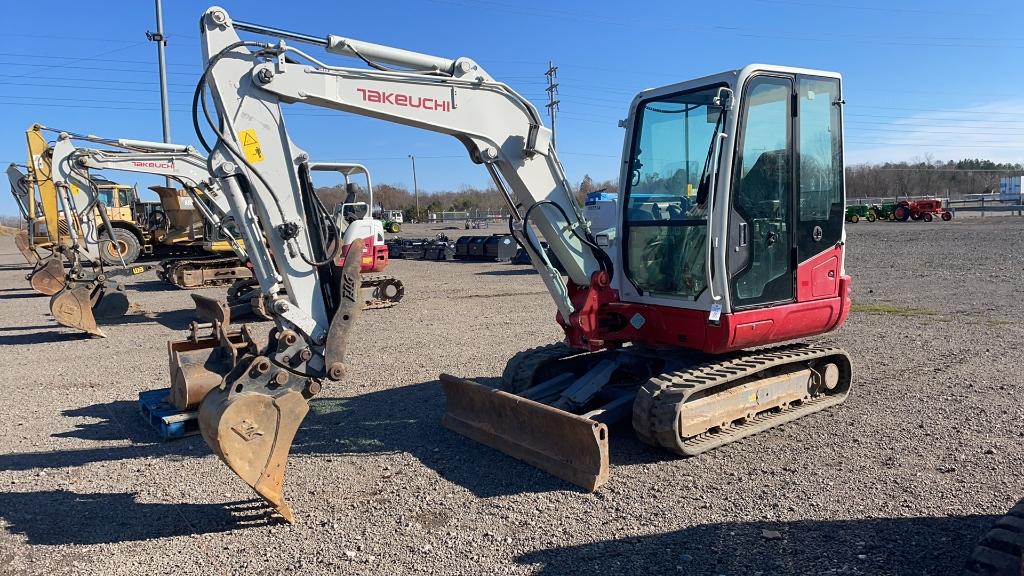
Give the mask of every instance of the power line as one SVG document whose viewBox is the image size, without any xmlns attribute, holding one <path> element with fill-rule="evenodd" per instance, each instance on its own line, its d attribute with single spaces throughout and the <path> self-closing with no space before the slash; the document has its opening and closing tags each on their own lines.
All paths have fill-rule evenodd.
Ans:
<svg viewBox="0 0 1024 576">
<path fill-rule="evenodd" d="M 33 54 L 16 53 L 0 52 L 0 57 L 31 58 L 51 60 L 68 60 L 72 62 L 86 61 L 118 63 L 125 64 L 142 64 L 151 65 L 152 62 L 137 60 L 111 59 L 96 57 L 81 57 L 69 58 L 65 56 Z M 169 63 L 168 66 L 186 67 L 195 69 L 197 66 L 193 64 L 175 63 Z M 136 46 L 145 42 L 141 42 L 134 45 Z"/>
<path fill-rule="evenodd" d="M 48 70 L 60 68 L 72 63 L 82 61 L 89 60 L 93 58 L 104 56 L 119 52 L 142 45 L 146 42 L 139 42 L 118 48 L 101 52 L 91 56 L 71 58 L 66 64 L 55 64 L 43 67 L 34 72 L 28 72 L 24 74 L 7 77 L 14 79 L 28 77 L 35 75 L 36 73 Z"/>
</svg>

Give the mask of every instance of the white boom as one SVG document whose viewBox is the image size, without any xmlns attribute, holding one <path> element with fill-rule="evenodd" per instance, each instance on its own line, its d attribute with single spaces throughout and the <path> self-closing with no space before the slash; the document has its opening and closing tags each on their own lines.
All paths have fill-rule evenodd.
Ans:
<svg viewBox="0 0 1024 576">
<path fill-rule="evenodd" d="M 465 57 L 451 60 L 333 36 L 320 39 L 231 20 L 222 8 L 210 8 L 203 20 L 203 47 L 208 66 L 205 76 L 225 129 L 211 159 L 218 178 L 229 180 L 236 174 L 244 174 L 253 188 L 252 208 L 266 218 L 267 228 L 275 229 L 289 222 L 300 222 L 302 187 L 299 164 L 308 156 L 289 139 L 279 105 L 299 102 L 354 113 L 454 136 L 465 145 L 472 161 L 484 165 L 509 202 L 513 216 L 521 225 L 527 213 L 565 268 L 570 281 L 579 286 L 590 285 L 593 274 L 607 265 L 578 211 L 574 197 L 551 143 L 551 131 L 543 126 L 535 106 L 506 85 L 491 78 L 477 63 Z M 239 40 L 237 29 L 275 35 L 320 45 L 333 53 L 402 66 L 403 71 L 328 66 L 282 41 L 272 45 Z M 574 310 L 565 281 L 548 259 L 529 225 L 512 231 L 527 250 L 566 322 Z M 288 292 L 299 297 L 292 302 L 303 308 L 309 297 L 313 302 L 310 311 L 318 324 L 325 320 L 311 288 Z M 293 280 L 309 275 L 298 257 L 287 258 Z M 267 234 L 272 243 L 284 244 L 276 232 Z"/>
</svg>

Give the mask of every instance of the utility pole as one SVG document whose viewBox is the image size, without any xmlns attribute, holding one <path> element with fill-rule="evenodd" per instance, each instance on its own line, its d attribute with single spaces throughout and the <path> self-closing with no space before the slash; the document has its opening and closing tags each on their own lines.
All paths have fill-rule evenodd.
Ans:
<svg viewBox="0 0 1024 576">
<path fill-rule="evenodd" d="M 156 33 L 146 32 L 147 39 L 157 43 L 158 63 L 161 98 L 161 103 L 163 138 L 164 143 L 170 143 L 171 139 L 167 82 L 165 51 L 167 43 L 164 34 L 162 12 L 162 4 L 161 0 L 155 0 L 156 20 Z M 171 187 L 171 179 L 167 177 L 167 186 Z"/>
<path fill-rule="evenodd" d="M 419 209 L 418 187 L 416 171 L 415 155 L 408 155 L 412 163 L 412 168 L 414 183 L 415 206 L 415 210 L 416 214 L 415 217 L 416 223 L 420 221 Z"/>
<path fill-rule="evenodd" d="M 558 93 L 557 72 L 557 67 L 549 60 L 549 67 L 545 74 L 548 84 L 546 91 L 548 94 L 548 103 L 545 107 L 548 109 L 552 133 L 552 147 L 555 148 L 556 113 L 558 110 L 558 106 L 560 102 L 557 98 Z"/>
</svg>

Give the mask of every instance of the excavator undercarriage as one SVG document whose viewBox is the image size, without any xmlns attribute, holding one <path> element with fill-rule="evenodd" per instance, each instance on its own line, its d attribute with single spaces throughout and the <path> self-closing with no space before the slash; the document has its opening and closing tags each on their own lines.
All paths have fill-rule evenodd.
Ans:
<svg viewBox="0 0 1024 576">
<path fill-rule="evenodd" d="M 443 424 L 452 430 L 532 464 L 552 474 L 588 490 L 595 490 L 608 479 L 608 425 L 631 416 L 633 428 L 642 441 L 685 456 L 692 456 L 845 401 L 851 382 L 850 360 L 844 351 L 837 348 L 799 343 L 721 356 L 650 349 L 637 346 L 591 353 L 556 344 L 524 351 L 513 357 L 505 368 L 500 391 L 446 374 L 440 376 L 447 401 Z"/>
</svg>

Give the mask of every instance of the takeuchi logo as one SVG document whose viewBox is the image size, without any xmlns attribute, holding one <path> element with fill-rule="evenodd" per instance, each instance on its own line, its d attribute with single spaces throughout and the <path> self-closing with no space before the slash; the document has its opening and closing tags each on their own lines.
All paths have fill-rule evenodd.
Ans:
<svg viewBox="0 0 1024 576">
<path fill-rule="evenodd" d="M 173 160 L 163 162 L 151 161 L 133 161 L 132 164 L 134 167 L 143 168 L 168 169 L 174 169 L 174 164 Z"/>
<path fill-rule="evenodd" d="M 451 102 L 439 100 L 433 98 L 419 97 L 399 93 L 382 91 L 370 89 L 357 88 L 364 102 L 384 103 L 402 107 L 416 108 L 446 112 L 451 112 Z"/>
</svg>

